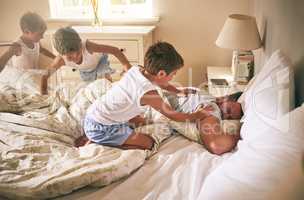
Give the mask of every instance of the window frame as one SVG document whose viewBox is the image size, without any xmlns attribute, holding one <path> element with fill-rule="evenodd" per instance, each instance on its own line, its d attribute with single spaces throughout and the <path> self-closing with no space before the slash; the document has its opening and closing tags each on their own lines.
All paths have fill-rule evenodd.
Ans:
<svg viewBox="0 0 304 200">
<path fill-rule="evenodd" d="M 136 8 L 137 5 L 129 6 L 125 9 L 122 7 L 110 5 L 109 4 L 111 0 L 99 0 L 99 5 L 102 7 L 99 10 L 99 16 L 101 20 L 111 20 L 113 21 L 121 19 L 127 20 L 138 19 L 149 19 L 155 18 L 152 16 L 152 12 L 153 0 L 146 0 L 146 3 L 142 6 Z M 72 19 L 89 20 L 93 18 L 92 8 L 90 5 L 87 9 L 88 14 L 84 14 L 85 10 L 83 7 L 73 8 L 64 8 L 61 0 L 49 0 L 50 14 L 50 19 Z M 115 14 L 111 13 L 112 9 L 120 9 L 124 14 L 119 13 Z M 132 15 L 129 13 L 139 13 L 141 11 L 140 15 Z M 144 6 L 148 10 L 142 11 Z"/>
</svg>

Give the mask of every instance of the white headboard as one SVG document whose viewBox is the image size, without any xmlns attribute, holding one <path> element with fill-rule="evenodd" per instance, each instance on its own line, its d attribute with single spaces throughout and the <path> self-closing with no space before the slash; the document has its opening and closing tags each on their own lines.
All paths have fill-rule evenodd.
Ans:
<svg viewBox="0 0 304 200">
<path fill-rule="evenodd" d="M 284 53 L 290 57 L 295 69 L 295 78 L 296 100 L 296 105 L 299 106 L 304 102 L 304 27 L 303 23 L 304 19 L 304 14 L 303 10 L 304 6 L 304 1 L 300 0 L 287 1 L 285 0 L 254 0 L 252 4 L 252 14 L 256 17 L 263 43 L 263 49 L 257 50 L 256 53 L 257 63 L 257 71 L 259 70 L 259 66 L 262 66 L 266 59 L 277 49 L 281 49 Z"/>
</svg>

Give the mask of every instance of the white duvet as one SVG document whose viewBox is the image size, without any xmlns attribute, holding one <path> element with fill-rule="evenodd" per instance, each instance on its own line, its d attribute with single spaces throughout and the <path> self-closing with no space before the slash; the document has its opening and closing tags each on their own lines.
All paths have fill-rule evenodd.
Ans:
<svg viewBox="0 0 304 200">
<path fill-rule="evenodd" d="M 47 98 L 42 96 L 25 95 L 21 97 L 16 90 L 8 87 L 1 92 L 0 107 L 1 111 L 10 112 L 12 113 L 0 113 L 0 195 L 12 199 L 44 199 L 59 196 L 88 185 L 99 186 L 107 185 L 117 180 L 127 176 L 142 165 L 147 157 L 156 151 L 159 144 L 165 139 L 170 136 L 170 130 L 167 124 L 160 123 L 142 127 L 146 133 L 151 135 L 156 141 L 155 149 L 152 152 L 140 150 L 123 150 L 92 144 L 82 147 L 78 149 L 73 146 L 75 139 L 81 135 L 81 120 L 85 113 L 86 108 L 93 102 L 96 97 L 103 94 L 111 85 L 105 80 L 95 82 L 84 89 L 80 90 L 72 102 L 65 101 L 63 96 L 58 93 L 55 96 Z M 23 99 L 28 99 L 26 103 L 22 103 Z"/>
</svg>

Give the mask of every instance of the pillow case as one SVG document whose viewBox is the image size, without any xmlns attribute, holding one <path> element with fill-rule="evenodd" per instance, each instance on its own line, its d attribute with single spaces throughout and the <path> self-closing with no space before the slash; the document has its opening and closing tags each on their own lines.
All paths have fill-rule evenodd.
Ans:
<svg viewBox="0 0 304 200">
<path fill-rule="evenodd" d="M 204 183 L 198 199 L 210 199 L 215 200 L 228 199 L 241 200 L 245 197 L 252 200 L 261 199 L 274 199 L 269 197 L 273 195 L 273 191 L 282 192 L 279 187 L 282 185 L 290 185 L 294 188 L 302 186 L 297 184 L 298 179 L 290 177 L 295 167 L 302 165 L 302 158 L 304 151 L 304 136 L 303 132 L 304 128 L 304 106 L 301 106 L 280 118 L 274 123 L 263 130 L 260 130 L 263 137 L 259 137 L 259 140 L 250 141 L 245 139 L 238 142 L 238 150 L 227 159 L 213 171 L 209 174 Z"/>
<path fill-rule="evenodd" d="M 241 135 L 243 139 L 257 137 L 262 131 L 275 122 L 279 118 L 290 111 L 294 106 L 294 94 L 293 71 L 289 60 L 279 49 L 272 54 L 269 60 L 259 73 L 256 76 L 250 87 L 244 92 L 240 100 L 243 107 L 242 106 L 244 112 L 243 125 L 241 129 Z"/>
</svg>

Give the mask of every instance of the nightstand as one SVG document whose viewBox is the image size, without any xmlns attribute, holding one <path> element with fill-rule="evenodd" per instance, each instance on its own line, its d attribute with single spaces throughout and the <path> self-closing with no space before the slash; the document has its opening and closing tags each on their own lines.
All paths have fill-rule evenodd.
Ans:
<svg viewBox="0 0 304 200">
<path fill-rule="evenodd" d="M 233 82 L 233 78 L 231 70 L 231 67 L 225 67 L 211 66 L 207 66 L 208 89 L 209 94 L 210 94 L 217 97 L 222 96 L 228 95 L 236 92 L 243 91 L 244 91 L 247 85 L 247 83 L 237 83 Z M 226 85 L 216 85 L 211 82 L 211 79 L 224 79 L 226 80 L 228 84 Z"/>
</svg>

